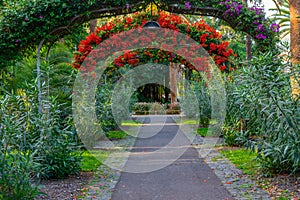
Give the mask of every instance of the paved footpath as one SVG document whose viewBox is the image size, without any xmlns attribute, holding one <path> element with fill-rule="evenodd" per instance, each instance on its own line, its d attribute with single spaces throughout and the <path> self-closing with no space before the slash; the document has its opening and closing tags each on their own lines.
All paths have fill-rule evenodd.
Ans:
<svg viewBox="0 0 300 200">
<path fill-rule="evenodd" d="M 155 120 L 148 118 L 144 121 L 145 125 L 140 130 L 139 136 L 124 168 L 125 172 L 122 172 L 120 179 L 113 192 L 112 200 L 217 200 L 234 199 L 222 184 L 220 180 L 206 163 L 199 156 L 197 151 L 191 146 L 189 141 L 170 117 L 167 117 L 165 122 L 161 124 L 158 123 L 160 119 L 156 116 Z M 177 159 L 175 153 L 185 152 Z"/>
</svg>

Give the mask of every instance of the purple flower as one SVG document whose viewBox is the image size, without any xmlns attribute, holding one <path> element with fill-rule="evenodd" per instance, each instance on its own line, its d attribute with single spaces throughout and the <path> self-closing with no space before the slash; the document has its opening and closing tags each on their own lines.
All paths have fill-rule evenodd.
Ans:
<svg viewBox="0 0 300 200">
<path fill-rule="evenodd" d="M 41 15 L 40 14 L 39 19 L 43 19 L 43 16 Z"/>
<path fill-rule="evenodd" d="M 190 2 L 185 2 L 185 6 L 187 9 L 191 9 L 191 7 Z"/>
<path fill-rule="evenodd" d="M 259 34 L 255 37 L 258 39 L 262 39 L 260 40 L 266 39 L 266 36 L 260 33 L 261 34 Z"/>
<path fill-rule="evenodd" d="M 27 15 L 24 19 L 24 21 L 29 21 L 29 17 L 28 19 Z"/>
<path fill-rule="evenodd" d="M 17 40 L 14 41 L 17 43 L 19 43 L 21 41 L 17 39 Z"/>
<path fill-rule="evenodd" d="M 254 6 L 249 9 L 256 12 L 254 13 L 257 15 L 263 15 L 263 11 L 264 9 L 263 8 L 259 8 L 259 7 Z"/>
<path fill-rule="evenodd" d="M 128 3 L 126 3 L 126 8 L 129 9 L 129 7 L 130 7 Z"/>
<path fill-rule="evenodd" d="M 232 11 L 229 9 L 228 10 L 227 9 L 225 13 L 226 15 L 230 13 Z"/>
<path fill-rule="evenodd" d="M 256 19 L 253 23 L 253 24 L 258 25 L 261 23 L 257 20 Z"/>
<path fill-rule="evenodd" d="M 239 16 L 241 12 L 241 10 L 243 7 L 244 6 L 239 3 L 234 1 L 232 2 L 230 2 L 226 0 L 226 2 L 221 2 L 222 5 L 225 5 L 226 9 L 227 9 L 224 14 L 226 15 L 230 14 L 228 15 L 233 16 L 235 15 Z"/>
<path fill-rule="evenodd" d="M 258 24 L 258 25 L 256 29 L 256 30 L 261 32 L 265 32 L 266 30 L 263 24 Z"/>
<path fill-rule="evenodd" d="M 272 23 L 270 27 L 271 31 L 274 32 L 279 32 L 280 26 L 279 24 L 273 23 Z"/>
</svg>

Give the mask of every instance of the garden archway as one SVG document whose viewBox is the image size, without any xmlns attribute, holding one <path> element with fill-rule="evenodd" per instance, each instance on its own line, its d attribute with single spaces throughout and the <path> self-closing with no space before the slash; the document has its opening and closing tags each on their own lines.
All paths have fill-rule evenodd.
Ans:
<svg viewBox="0 0 300 200">
<path fill-rule="evenodd" d="M 157 21 L 162 26 L 160 27 L 179 32 L 186 35 L 198 43 L 200 45 L 194 46 L 189 46 L 189 44 L 184 44 L 183 48 L 195 51 L 199 48 L 204 48 L 214 61 L 221 71 L 229 72 L 233 70 L 233 66 L 229 59 L 235 56 L 234 51 L 229 47 L 229 43 L 221 40 L 222 35 L 203 21 L 199 21 L 192 24 L 185 21 L 181 16 L 166 12 L 153 13 L 139 12 L 131 16 L 129 16 L 109 22 L 97 28 L 94 33 L 92 33 L 79 43 L 78 53 L 75 53 L 75 61 L 72 66 L 80 70 L 80 66 L 88 55 L 94 48 L 105 40 L 119 33 L 136 29 L 142 28 L 148 21 L 153 20 Z M 189 63 L 183 58 L 171 52 L 167 52 L 159 49 L 139 49 L 132 51 L 128 51 L 112 62 L 115 67 L 121 67 L 127 64 L 132 66 L 136 66 L 145 62 L 162 63 L 167 63 L 171 62 L 176 63 L 180 63 L 186 66 L 190 69 L 196 69 L 193 65 Z M 177 38 L 175 32 L 172 41 L 174 44 L 184 42 L 182 41 L 178 41 L 181 37 Z M 202 70 L 202 71 L 209 66 L 206 62 L 206 58 L 202 58 L 202 66 L 206 65 Z M 150 36 L 144 40 L 156 40 Z"/>
<path fill-rule="evenodd" d="M 9 5 L 5 5 L 1 11 L 2 18 L 0 18 L 0 40 L 2 41 L 0 45 L 0 52 L 1 68 L 14 63 L 17 58 L 28 49 L 36 48 L 38 44 L 42 45 L 45 41 L 54 41 L 63 36 L 71 33 L 79 25 L 92 19 L 111 16 L 133 13 L 144 9 L 151 3 L 156 4 L 159 9 L 174 13 L 201 15 L 217 17 L 223 20 L 234 29 L 238 31 L 242 31 L 252 36 L 262 51 L 275 45 L 276 33 L 279 27 L 267 19 L 262 9 L 257 7 L 248 8 L 243 4 L 241 0 L 200 0 L 181 1 L 157 0 L 133 0 L 127 3 L 121 0 L 117 1 L 110 1 L 88 0 L 89 1 L 76 0 L 68 1 L 66 0 L 50 2 L 46 1 L 42 2 L 34 2 L 28 1 L 14 2 Z"/>
</svg>

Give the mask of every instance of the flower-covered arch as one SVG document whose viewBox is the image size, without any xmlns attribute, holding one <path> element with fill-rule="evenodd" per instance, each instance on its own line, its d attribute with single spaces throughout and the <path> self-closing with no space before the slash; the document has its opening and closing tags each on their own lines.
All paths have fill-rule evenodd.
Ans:
<svg viewBox="0 0 300 200">
<path fill-rule="evenodd" d="M 69 34 L 79 25 L 92 19 L 127 14 L 143 10 L 151 3 L 156 4 L 159 9 L 173 13 L 184 14 L 190 14 L 216 17 L 222 19 L 235 30 L 244 32 L 252 36 L 257 43 L 260 50 L 265 51 L 269 48 L 273 48 L 277 40 L 278 25 L 267 19 L 264 12 L 260 8 L 256 6 L 249 8 L 240 0 L 180 0 L 176 1 L 172 0 L 132 0 L 128 1 L 120 0 L 111 1 L 105 0 L 55 0 L 51 1 L 5 1 L 0 11 L 0 67 L 5 67 L 14 63 L 17 58 L 26 53 L 28 49 L 36 49 L 38 44 L 42 45 L 44 41 L 54 41 L 63 36 Z"/>
<path fill-rule="evenodd" d="M 89 35 L 86 39 L 81 41 L 78 49 L 78 53 L 75 54 L 75 61 L 72 66 L 80 70 L 80 66 L 90 52 L 104 40 L 118 33 L 130 30 L 130 29 L 141 28 L 150 20 L 156 20 L 161 26 L 161 28 L 165 28 L 180 32 L 188 36 L 192 39 L 199 43 L 199 46 L 204 48 L 213 59 L 221 71 L 227 72 L 231 71 L 235 68 L 230 61 L 235 55 L 233 50 L 228 47 L 229 43 L 221 40 L 221 34 L 207 24 L 203 20 L 189 25 L 181 16 L 165 12 L 161 12 L 151 15 L 145 12 L 139 12 L 127 17 L 109 22 L 102 26 L 97 28 L 95 32 Z M 158 49 L 139 49 L 137 50 L 124 52 L 124 55 L 118 57 L 112 64 L 116 67 L 121 67 L 127 64 L 134 66 L 147 62 L 162 63 L 166 63 L 171 62 L 184 64 L 191 69 L 195 69 L 194 66 L 183 58 L 171 52 Z M 173 39 L 174 44 L 178 43 L 175 36 Z"/>
</svg>

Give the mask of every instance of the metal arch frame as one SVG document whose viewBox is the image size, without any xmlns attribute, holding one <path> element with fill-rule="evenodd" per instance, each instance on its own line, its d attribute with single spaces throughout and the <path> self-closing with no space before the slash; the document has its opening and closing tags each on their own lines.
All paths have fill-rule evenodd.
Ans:
<svg viewBox="0 0 300 200">
<path fill-rule="evenodd" d="M 143 10 L 144 10 L 148 3 L 146 4 L 140 5 L 142 6 L 138 9 L 135 10 L 131 9 L 136 7 L 140 4 L 139 3 L 136 5 L 131 5 L 128 9 L 127 7 L 126 12 L 115 12 L 118 10 L 124 10 L 124 8 L 120 8 L 120 7 L 109 9 L 105 8 L 88 11 L 90 12 L 90 16 L 84 15 L 80 15 L 76 16 L 70 20 L 70 24 L 67 26 L 58 27 L 49 33 L 49 36 L 54 36 L 53 38 L 49 39 L 43 38 L 39 43 L 37 51 L 36 67 L 37 75 L 38 100 L 38 113 L 41 114 L 42 112 L 42 104 L 41 77 L 42 73 L 41 72 L 41 50 L 45 42 L 48 41 L 51 43 L 47 51 L 46 55 L 46 59 L 47 63 L 49 60 L 49 56 L 51 48 L 57 39 L 61 36 L 66 34 L 66 32 L 72 33 L 71 29 L 76 28 L 76 25 L 81 24 L 92 19 L 108 17 L 116 16 L 117 15 L 128 14 Z"/>
</svg>

